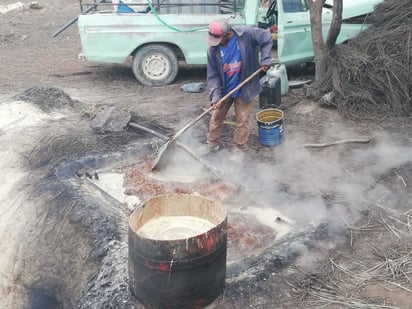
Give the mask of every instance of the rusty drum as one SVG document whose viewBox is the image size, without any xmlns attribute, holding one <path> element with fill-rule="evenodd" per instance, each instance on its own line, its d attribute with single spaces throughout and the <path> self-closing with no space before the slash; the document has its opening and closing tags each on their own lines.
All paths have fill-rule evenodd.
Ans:
<svg viewBox="0 0 412 309">
<path fill-rule="evenodd" d="M 227 215 L 224 207 L 215 201 L 199 195 L 187 194 L 169 194 L 157 196 L 148 200 L 133 212 L 129 221 L 128 243 L 129 247 L 129 287 L 132 293 L 141 303 L 150 308 L 201 308 L 213 302 L 223 292 L 226 274 L 227 232 Z"/>
</svg>

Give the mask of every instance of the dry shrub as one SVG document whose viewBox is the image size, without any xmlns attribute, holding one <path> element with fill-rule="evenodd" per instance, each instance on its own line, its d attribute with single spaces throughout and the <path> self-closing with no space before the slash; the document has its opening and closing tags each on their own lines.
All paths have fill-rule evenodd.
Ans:
<svg viewBox="0 0 412 309">
<path fill-rule="evenodd" d="M 412 45 L 412 0 L 386 0 L 375 7 L 374 13 L 370 16 L 371 26 L 346 44 L 336 46 L 329 58 L 328 71 L 320 85 L 322 91 L 327 92 L 333 91 L 335 95 L 333 103 L 344 116 L 355 118 L 373 118 L 386 116 L 405 117 L 412 116 L 412 61 L 411 57 Z"/>
</svg>

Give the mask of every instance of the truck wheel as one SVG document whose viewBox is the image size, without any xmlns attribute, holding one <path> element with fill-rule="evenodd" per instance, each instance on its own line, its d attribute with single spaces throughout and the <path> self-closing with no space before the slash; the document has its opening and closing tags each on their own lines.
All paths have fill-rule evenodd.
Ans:
<svg viewBox="0 0 412 309">
<path fill-rule="evenodd" d="M 173 82 L 178 72 L 178 63 L 177 58 L 172 49 L 164 45 L 159 44 L 155 45 L 148 45 L 141 48 L 134 54 L 132 68 L 133 72 L 138 81 L 147 86 L 162 86 L 167 85 Z"/>
</svg>

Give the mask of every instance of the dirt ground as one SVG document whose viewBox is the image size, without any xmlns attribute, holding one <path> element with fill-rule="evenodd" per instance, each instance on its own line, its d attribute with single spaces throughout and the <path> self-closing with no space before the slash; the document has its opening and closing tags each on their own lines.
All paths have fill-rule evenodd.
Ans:
<svg viewBox="0 0 412 309">
<path fill-rule="evenodd" d="M 90 115 L 111 105 L 133 112 L 141 122 L 160 126 L 170 133 L 182 127 L 208 106 L 207 93 L 183 93 L 178 87 L 185 83 L 205 80 L 206 68 L 183 66 L 174 84 L 159 88 L 144 87 L 135 80 L 129 63 L 118 65 L 89 63 L 78 59 L 81 48 L 76 24 L 54 39 L 51 34 L 80 12 L 78 1 L 42 0 L 39 7 L 0 15 L 0 143 L 1 147 L 0 236 L 0 308 L 143 308 L 127 293 L 126 276 L 127 245 L 123 236 L 127 222 L 125 215 L 97 205 L 74 190 L 68 191 L 63 171 L 71 166 L 63 164 L 82 158 L 121 151 L 142 136 L 132 130 L 110 135 L 96 134 L 90 127 Z M 335 110 L 321 108 L 318 102 L 311 101 L 304 96 L 304 88 L 290 90 L 288 95 L 282 98 L 282 109 L 285 113 L 284 141 L 281 146 L 267 149 L 259 145 L 255 126 L 251 131 L 249 156 L 239 180 L 247 188 L 259 189 L 260 199 L 266 204 L 278 206 L 296 222 L 296 231 L 313 223 L 316 228 L 307 233 L 313 236 L 298 243 L 287 237 L 260 257 L 245 260 L 244 266 L 229 270 L 225 292 L 213 306 L 219 308 L 412 308 L 411 215 L 412 152 L 410 119 L 384 119 L 373 122 L 344 120 Z M 39 103 L 18 101 L 16 97 L 32 87 L 47 87 L 60 90 L 71 99 L 47 110 Z M 190 131 L 188 139 L 197 146 L 205 140 L 206 120 Z M 370 143 L 346 143 L 313 149 L 307 145 L 357 139 L 371 138 Z M 288 72 L 290 79 L 306 79 L 308 73 L 292 67 Z M 0 6 L 14 2 L 2 0 Z M 219 160 L 211 158 L 219 167 Z"/>
</svg>

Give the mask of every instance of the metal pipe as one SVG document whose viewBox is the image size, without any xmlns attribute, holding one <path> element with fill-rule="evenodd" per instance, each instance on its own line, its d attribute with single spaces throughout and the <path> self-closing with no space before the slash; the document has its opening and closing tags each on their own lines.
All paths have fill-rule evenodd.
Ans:
<svg viewBox="0 0 412 309">
<path fill-rule="evenodd" d="M 56 37 L 57 36 L 69 27 L 78 20 L 78 16 L 77 16 L 73 18 L 63 26 L 57 30 L 57 31 L 52 34 L 52 37 Z M 86 14 L 93 10 L 97 8 L 97 4 L 103 3 L 107 0 L 101 0 L 96 4 L 91 6 L 83 12 L 82 13 Z"/>
</svg>

